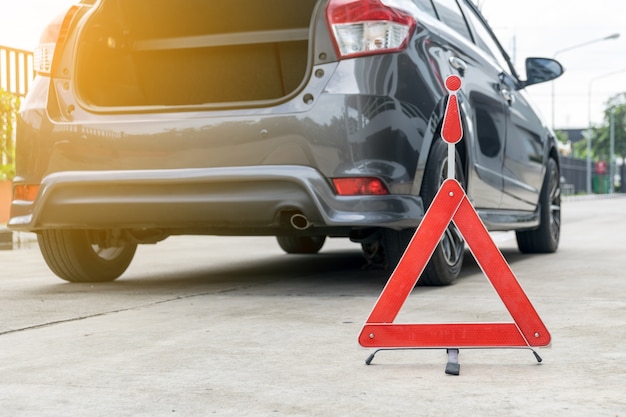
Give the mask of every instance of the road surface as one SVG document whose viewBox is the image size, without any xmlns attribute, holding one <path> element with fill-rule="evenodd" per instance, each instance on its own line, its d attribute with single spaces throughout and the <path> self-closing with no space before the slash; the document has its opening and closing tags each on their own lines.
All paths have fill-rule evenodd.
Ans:
<svg viewBox="0 0 626 417">
<path fill-rule="evenodd" d="M 410 416 L 626 416 L 626 284 L 624 255 L 626 246 L 626 197 L 564 202 L 562 242 L 557 254 L 528 256 L 517 252 L 513 233 L 495 233 L 493 237 L 552 336 L 552 347 L 538 350 L 544 362 L 538 364 L 528 349 L 460 350 L 461 375 L 445 375 L 446 353 L 440 350 L 380 352 L 369 367 L 363 362 L 371 352 L 357 345 L 358 334 L 388 277 L 384 271 L 365 269 L 359 246 L 346 241 L 330 239 L 318 256 L 284 255 L 272 238 L 176 237 L 152 246 L 141 246 L 131 267 L 117 282 L 104 284 L 68 284 L 52 275 L 45 265 L 34 242 L 25 234 L 18 250 L 0 252 L 1 281 L 0 328 L 0 414 L 13 417 L 82 416 Z M 459 280 L 449 287 L 415 289 L 395 321 L 412 323 L 510 321 L 509 315 L 469 253 Z"/>
</svg>

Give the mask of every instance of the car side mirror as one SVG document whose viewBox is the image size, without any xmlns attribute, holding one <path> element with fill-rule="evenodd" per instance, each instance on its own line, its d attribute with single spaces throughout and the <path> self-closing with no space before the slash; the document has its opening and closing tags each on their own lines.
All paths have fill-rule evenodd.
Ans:
<svg viewBox="0 0 626 417">
<path fill-rule="evenodd" d="M 539 58 L 534 57 L 526 59 L 526 68 L 527 80 L 523 84 L 524 87 L 549 81 L 556 79 L 564 73 L 564 68 L 558 61 L 548 58 Z"/>
</svg>

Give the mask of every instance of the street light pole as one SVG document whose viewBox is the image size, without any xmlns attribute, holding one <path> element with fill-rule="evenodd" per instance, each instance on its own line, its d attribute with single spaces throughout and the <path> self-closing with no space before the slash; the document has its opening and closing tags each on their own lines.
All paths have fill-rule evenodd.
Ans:
<svg viewBox="0 0 626 417">
<path fill-rule="evenodd" d="M 603 74 L 595 77 L 589 80 L 588 89 L 588 126 L 586 138 L 587 152 L 586 163 L 587 161 L 586 174 L 586 190 L 587 194 L 591 194 L 592 190 L 591 183 L 591 141 L 592 133 L 591 110 L 591 101 L 592 85 L 594 81 L 611 76 L 622 73 L 626 72 L 626 68 L 623 69 Z"/>
<path fill-rule="evenodd" d="M 613 33 L 613 34 L 600 38 L 592 40 L 578 44 L 558 50 L 553 54 L 553 58 L 556 59 L 557 55 L 571 50 L 580 48 L 588 45 L 607 40 L 618 39 L 620 35 L 619 33 Z M 555 82 L 554 79 L 551 83 L 551 96 L 552 118 L 552 129 L 555 130 Z"/>
</svg>

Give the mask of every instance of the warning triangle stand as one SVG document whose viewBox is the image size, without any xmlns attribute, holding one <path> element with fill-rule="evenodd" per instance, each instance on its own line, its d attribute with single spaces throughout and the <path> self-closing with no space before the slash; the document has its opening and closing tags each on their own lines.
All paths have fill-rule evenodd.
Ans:
<svg viewBox="0 0 626 417">
<path fill-rule="evenodd" d="M 382 292 L 359 336 L 359 343 L 365 348 L 379 348 L 365 362 L 369 365 L 377 352 L 381 350 L 430 348 L 445 348 L 448 352 L 447 374 L 459 375 L 458 348 L 529 348 L 540 363 L 542 358 L 531 348 L 549 346 L 551 342 L 550 334 L 518 282 L 502 254 L 495 244 L 460 184 L 453 177 L 454 173 L 449 171 L 449 177 L 442 185 L 416 231 L 405 252 Z M 399 324 L 394 321 L 406 300 L 418 281 L 446 229 L 453 222 L 464 238 L 472 254 L 513 318 L 513 322 L 492 323 Z M 461 123 L 448 116 L 453 115 L 458 119 L 458 106 L 454 92 L 460 88 L 460 80 L 453 76 L 445 82 L 452 94 L 446 109 L 442 137 L 452 147 L 460 138 Z M 448 160 L 448 166 L 454 166 L 453 161 Z M 456 108 L 450 109 L 451 102 Z M 449 157 L 455 154 L 449 151 Z"/>
</svg>

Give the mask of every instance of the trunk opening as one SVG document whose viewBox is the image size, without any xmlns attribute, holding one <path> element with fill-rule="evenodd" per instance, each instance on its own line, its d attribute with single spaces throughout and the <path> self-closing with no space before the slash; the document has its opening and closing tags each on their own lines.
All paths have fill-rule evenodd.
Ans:
<svg viewBox="0 0 626 417">
<path fill-rule="evenodd" d="M 86 104 L 103 107 L 195 105 L 270 100 L 275 100 L 290 94 L 302 83 L 307 67 L 309 43 L 309 28 L 316 0 L 175 0 L 110 0 L 94 12 L 81 35 L 77 52 L 76 88 Z"/>
</svg>

